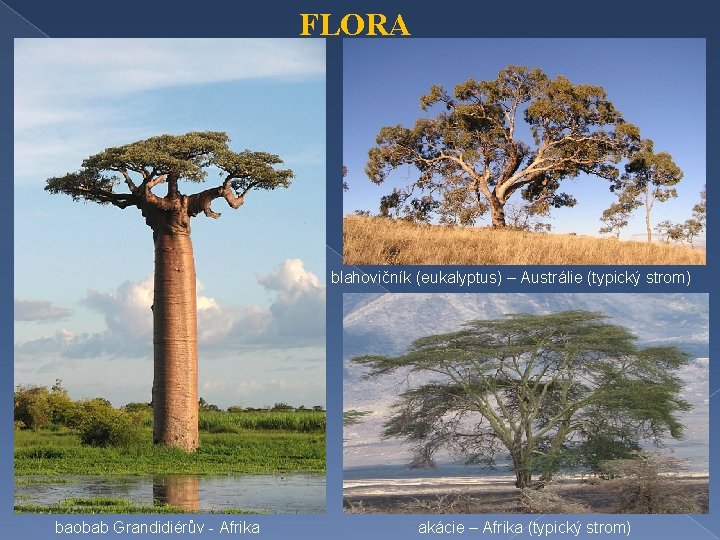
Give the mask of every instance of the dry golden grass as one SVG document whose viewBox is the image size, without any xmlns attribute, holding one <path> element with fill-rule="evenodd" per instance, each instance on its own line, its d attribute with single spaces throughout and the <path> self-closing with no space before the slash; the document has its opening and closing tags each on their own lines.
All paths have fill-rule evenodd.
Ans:
<svg viewBox="0 0 720 540">
<path fill-rule="evenodd" d="M 450 265 L 606 265 L 705 265 L 705 250 L 661 243 L 648 243 L 570 235 L 536 233 L 513 230 L 501 230 L 420 225 L 406 222 L 359 216 L 351 216 L 344 219 L 343 241 L 344 263 L 351 265 L 411 265 L 415 264 Z"/>
</svg>

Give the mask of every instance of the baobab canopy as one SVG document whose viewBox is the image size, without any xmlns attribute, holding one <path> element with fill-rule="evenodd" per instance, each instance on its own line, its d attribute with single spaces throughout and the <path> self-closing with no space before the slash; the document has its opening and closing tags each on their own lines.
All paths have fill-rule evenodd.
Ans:
<svg viewBox="0 0 720 540">
<path fill-rule="evenodd" d="M 244 196 L 252 189 L 270 190 L 280 187 L 288 187 L 293 174 L 291 170 L 277 170 L 272 167 L 283 162 L 278 156 L 270 153 L 250 151 L 234 152 L 228 147 L 229 137 L 223 132 L 191 132 L 184 135 L 160 135 L 121 146 L 109 148 L 84 160 L 80 171 L 48 179 L 46 190 L 52 193 L 64 193 L 76 200 L 82 199 L 124 208 L 130 206 L 142 207 L 143 203 L 164 204 L 150 192 L 158 184 L 168 184 L 168 194 L 176 192 L 178 179 L 201 183 L 207 178 L 207 167 L 217 167 L 223 179 L 221 186 L 188 196 L 188 213 L 193 217 L 202 211 L 210 217 L 220 217 L 209 208 L 215 198 L 224 197 L 230 206 L 237 208 L 242 204 Z M 123 184 L 127 189 L 121 191 Z"/>
<path fill-rule="evenodd" d="M 283 161 L 275 154 L 245 150 L 241 152 L 230 151 L 228 135 L 220 132 L 192 132 L 184 135 L 162 135 L 117 147 L 109 148 L 84 160 L 80 171 L 48 179 L 45 189 L 52 193 L 65 193 L 75 199 L 113 205 L 120 208 L 138 207 L 153 233 L 155 259 L 153 313 L 154 378 L 152 392 L 154 442 L 193 451 L 198 448 L 198 376 L 196 275 L 190 232 L 190 219 L 202 212 L 208 217 L 217 218 L 221 215 L 211 209 L 211 203 L 218 198 L 224 198 L 231 208 L 238 209 L 252 189 L 270 190 L 289 186 L 293 171 L 272 168 Z M 214 167 L 222 177 L 219 185 L 188 195 L 179 192 L 179 181 L 202 182 Z M 154 187 L 167 184 L 167 193 L 161 196 L 153 192 Z"/>
</svg>

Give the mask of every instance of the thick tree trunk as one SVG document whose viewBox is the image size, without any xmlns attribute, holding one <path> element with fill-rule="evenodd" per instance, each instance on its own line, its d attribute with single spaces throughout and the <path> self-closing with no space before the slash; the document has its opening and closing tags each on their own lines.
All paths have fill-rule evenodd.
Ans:
<svg viewBox="0 0 720 540">
<path fill-rule="evenodd" d="M 526 462 L 525 458 L 520 450 L 511 452 L 511 456 L 516 476 L 515 486 L 522 489 L 530 486 L 532 481 L 532 472 L 529 466 L 530 464 Z"/>
<path fill-rule="evenodd" d="M 490 209 L 492 224 L 493 228 L 502 228 L 506 227 L 505 214 L 504 207 L 504 203 L 499 200 L 493 197 L 490 201 Z"/>
<path fill-rule="evenodd" d="M 516 470 L 516 479 L 515 486 L 521 489 L 529 487 L 531 485 L 532 479 L 531 472 L 524 470 Z"/>
<path fill-rule="evenodd" d="M 154 328 L 153 340 L 154 352 L 153 411 L 154 416 L 153 439 L 155 443 L 195 452 L 199 444 L 198 425 L 198 368 L 197 345 L 196 281 L 192 246 L 189 233 L 173 231 L 163 232 L 155 231 L 155 269 L 153 310 Z"/>
<path fill-rule="evenodd" d="M 199 509 L 199 477 L 196 475 L 165 475 L 153 479 L 153 500 L 155 505 L 168 505 L 178 507 L 184 510 L 195 511 Z"/>
</svg>

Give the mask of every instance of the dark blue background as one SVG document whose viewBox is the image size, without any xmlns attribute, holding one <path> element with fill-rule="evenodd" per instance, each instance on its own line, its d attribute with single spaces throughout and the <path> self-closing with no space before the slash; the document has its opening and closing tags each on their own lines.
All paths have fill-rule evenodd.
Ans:
<svg viewBox="0 0 720 540">
<path fill-rule="evenodd" d="M 718 103 L 711 100 L 720 96 L 718 58 L 720 30 L 715 16 L 709 12 L 709 2 L 688 1 L 668 5 L 646 2 L 604 2 L 446 1 L 441 3 L 356 1 L 281 1 L 207 0 L 198 3 L 126 0 L 121 2 L 0 0 L 0 200 L 5 202 L 0 212 L 0 348 L 0 538 L 53 539 L 55 516 L 14 515 L 12 462 L 13 316 L 13 37 L 298 37 L 301 30 L 299 13 L 330 12 L 337 21 L 344 13 L 385 13 L 391 21 L 399 11 L 413 37 L 703 37 L 707 39 L 708 150 L 711 157 L 719 148 L 716 124 L 720 119 Z M 340 175 L 342 160 L 342 39 L 327 39 L 327 262 L 328 268 L 327 349 L 328 465 L 327 480 L 327 514 L 314 516 L 262 516 L 249 519 L 261 523 L 263 538 L 274 539 L 294 538 L 299 540 L 341 536 L 348 538 L 418 537 L 419 516 L 363 516 L 342 514 L 342 364 L 342 291 L 379 291 L 378 287 L 342 287 L 329 285 L 329 270 L 342 270 L 342 193 Z M 631 516 L 633 538 L 674 539 L 681 537 L 720 539 L 720 522 L 717 518 L 717 483 L 713 477 L 717 465 L 711 462 L 711 512 L 709 516 Z M 714 231 L 715 188 L 708 177 L 708 267 L 692 269 L 692 287 L 617 288 L 604 292 L 712 292 L 716 289 L 718 261 Z M 593 291 L 584 287 L 522 287 L 518 285 L 487 289 L 491 292 L 550 292 Z M 217 531 L 201 538 L 215 538 L 222 516 L 194 516 Z M 486 518 L 457 516 L 455 521 L 482 527 Z M 109 521 L 111 517 L 73 516 L 62 521 Z M 468 292 L 457 287 L 423 288 L 423 292 Z M 716 370 L 711 368 L 711 393 L 719 387 Z M 153 522 L 158 516 L 132 516 L 133 521 Z M 531 516 L 500 516 L 525 524 Z M 711 457 L 717 447 L 717 434 L 712 430 Z M 717 398 L 711 399 L 711 419 L 717 414 Z M 711 315 L 715 313 L 716 295 L 710 294 Z M 579 516 L 584 524 L 600 516 Z M 624 521 L 627 516 L 614 516 L 604 521 Z M 419 290 L 385 287 L 392 292 Z M 711 357 L 715 356 L 714 332 L 711 341 Z M 546 521 L 565 518 L 544 517 Z"/>
</svg>

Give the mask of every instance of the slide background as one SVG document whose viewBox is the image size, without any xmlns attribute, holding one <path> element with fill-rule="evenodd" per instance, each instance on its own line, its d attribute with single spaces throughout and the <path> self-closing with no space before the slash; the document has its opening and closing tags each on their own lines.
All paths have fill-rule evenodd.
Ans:
<svg viewBox="0 0 720 540">
<path fill-rule="evenodd" d="M 718 58 L 720 31 L 705 2 L 687 1 L 667 7 L 651 3 L 606 1 L 602 3 L 564 2 L 467 2 L 447 1 L 442 3 L 333 1 L 255 2 L 208 0 L 201 3 L 127 0 L 109 3 L 76 0 L 65 2 L 0 0 L 0 200 L 6 202 L 0 216 L 0 348 L 0 538 L 53 539 L 56 516 L 13 515 L 12 426 L 13 354 L 12 310 L 13 284 L 13 124 L 13 37 L 298 37 L 301 30 L 299 13 L 331 12 L 337 22 L 344 13 L 385 13 L 391 20 L 399 11 L 413 37 L 701 37 L 707 40 L 707 96 L 720 96 Z M 262 536 L 269 539 L 311 539 L 340 536 L 347 538 L 419 536 L 416 527 L 427 518 L 415 516 L 342 515 L 341 411 L 342 405 L 341 324 L 342 292 L 369 292 L 381 289 L 369 287 L 341 287 L 328 285 L 327 321 L 327 407 L 328 411 L 327 514 L 309 516 L 253 516 L 246 519 L 261 524 Z M 341 165 L 342 131 L 342 39 L 327 38 L 327 271 L 341 269 L 342 215 Z M 720 521 L 718 517 L 716 466 L 712 457 L 717 448 L 718 432 L 711 428 L 711 504 L 709 516 L 547 516 L 542 521 L 619 522 L 630 520 L 632 538 L 675 539 L 684 536 L 694 538 L 720 538 Z M 692 288 L 652 288 L 653 292 L 710 292 L 711 318 L 717 305 L 713 275 L 718 263 L 714 233 L 715 185 L 708 181 L 709 216 L 707 241 L 708 267 L 692 269 Z M 482 527 L 486 519 L 526 523 L 537 516 L 428 516 L 434 523 L 441 519 Z M 720 118 L 718 102 L 707 103 L 709 155 L 713 156 L 720 146 L 716 126 Z M 216 530 L 201 537 L 215 538 L 224 515 L 192 516 Z M 497 292 L 529 291 L 540 292 L 583 290 L 548 287 L 504 287 Z M 64 522 L 113 522 L 110 516 L 64 516 Z M 131 516 L 132 522 L 166 520 L 168 516 Z M 711 367 L 710 394 L 719 389 L 717 371 Z M 459 292 L 452 287 L 425 288 L 422 292 Z M 711 398 L 711 420 L 717 415 L 718 396 Z M 712 334 L 710 358 L 714 358 L 717 347 Z M 392 288 L 392 293 L 412 289 Z M 630 292 L 619 288 L 611 292 Z"/>
</svg>

